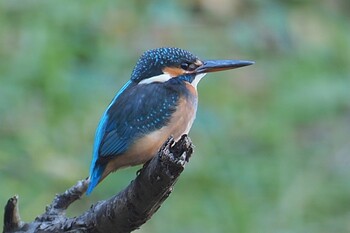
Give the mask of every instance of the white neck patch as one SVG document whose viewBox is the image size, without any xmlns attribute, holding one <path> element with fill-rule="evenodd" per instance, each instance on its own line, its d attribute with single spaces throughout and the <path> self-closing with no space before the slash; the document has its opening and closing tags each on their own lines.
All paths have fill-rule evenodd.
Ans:
<svg viewBox="0 0 350 233">
<path fill-rule="evenodd" d="M 170 74 L 166 73 L 159 75 L 149 78 L 143 80 L 138 83 L 140 84 L 148 84 L 156 82 L 165 82 L 173 78 Z M 197 85 L 202 78 L 207 74 L 205 73 L 200 73 L 202 74 L 197 74 L 194 80 L 192 81 L 191 85 L 196 89 L 197 89 Z"/>
<path fill-rule="evenodd" d="M 139 84 L 149 84 L 155 82 L 165 82 L 171 79 L 172 78 L 169 73 L 165 73 L 160 75 L 154 76 L 150 78 L 145 79 L 139 82 Z"/>
<path fill-rule="evenodd" d="M 191 85 L 196 89 L 197 89 L 197 85 L 202 78 L 207 74 L 205 73 L 200 73 L 202 74 L 197 74 L 195 78 L 192 82 Z"/>
</svg>

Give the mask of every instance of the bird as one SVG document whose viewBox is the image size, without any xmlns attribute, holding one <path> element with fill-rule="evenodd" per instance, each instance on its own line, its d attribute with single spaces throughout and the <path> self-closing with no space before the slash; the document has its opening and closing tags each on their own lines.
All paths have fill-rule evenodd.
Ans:
<svg viewBox="0 0 350 233">
<path fill-rule="evenodd" d="M 143 164 L 150 160 L 158 151 L 166 140 L 171 136 L 177 141 L 184 134 L 188 134 L 195 119 L 198 103 L 197 84 L 207 73 L 232 69 L 251 65 L 255 62 L 244 60 L 202 60 L 190 52 L 179 48 L 171 47 L 163 47 L 145 51 L 138 60 L 132 72 L 130 80 L 119 90 L 103 114 L 96 130 L 87 189 L 86 193 L 88 196 L 98 184 L 111 173 L 121 168 Z"/>
</svg>

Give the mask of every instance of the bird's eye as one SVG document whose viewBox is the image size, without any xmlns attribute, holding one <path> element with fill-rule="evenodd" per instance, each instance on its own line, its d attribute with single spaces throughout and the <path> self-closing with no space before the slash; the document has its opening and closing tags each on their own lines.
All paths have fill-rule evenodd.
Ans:
<svg viewBox="0 0 350 233">
<path fill-rule="evenodd" d="M 189 64 L 184 62 L 184 63 L 181 64 L 181 68 L 184 70 L 188 70 L 189 66 Z"/>
<path fill-rule="evenodd" d="M 185 62 L 181 64 L 181 68 L 184 70 L 188 71 L 192 71 L 196 69 L 198 67 L 193 63 L 187 63 Z"/>
</svg>

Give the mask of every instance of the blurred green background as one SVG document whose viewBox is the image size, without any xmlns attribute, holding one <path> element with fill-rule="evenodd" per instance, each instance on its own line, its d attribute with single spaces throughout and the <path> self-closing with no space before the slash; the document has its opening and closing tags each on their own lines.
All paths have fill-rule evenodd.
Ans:
<svg viewBox="0 0 350 233">
<path fill-rule="evenodd" d="M 248 59 L 256 61 L 256 65 L 232 71 L 208 75 L 199 85 L 200 102 L 196 120 L 190 135 L 196 147 L 192 158 L 170 197 L 152 219 L 136 232 L 155 232 L 184 233 L 208 232 L 311 233 L 350 232 L 350 0 L 265 1 L 261 0 L 134 1 L 32 1 L 6 0 L 0 2 L 0 181 L 1 185 L 0 200 L 3 206 L 9 197 L 19 193 L 21 214 L 24 221 L 30 221 L 43 212 L 54 196 L 88 175 L 95 128 L 104 110 L 120 87 L 129 79 L 132 68 L 143 51 L 154 47 L 173 46 L 189 50 L 204 59 Z M 92 203 L 110 196 L 128 184 L 135 176 L 138 167 L 123 170 L 110 176 L 96 188 L 92 195 L 84 198 L 69 208 L 69 216 L 74 216 L 88 209 Z"/>
</svg>

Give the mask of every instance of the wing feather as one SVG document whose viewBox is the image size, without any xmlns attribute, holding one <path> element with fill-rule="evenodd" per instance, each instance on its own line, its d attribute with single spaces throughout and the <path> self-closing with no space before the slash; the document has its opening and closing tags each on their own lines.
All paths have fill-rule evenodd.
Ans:
<svg viewBox="0 0 350 233">
<path fill-rule="evenodd" d="M 153 84 L 141 85 L 136 85 L 129 87 L 128 91 L 122 93 L 114 102 L 107 111 L 106 114 L 108 117 L 102 139 L 98 151 L 99 158 L 105 159 L 122 154 L 128 149 L 135 140 L 143 135 L 160 128 L 169 122 L 171 115 L 176 109 L 178 98 L 178 94 L 171 89 L 162 88 L 159 83 L 151 83 Z M 159 98 L 163 96 L 165 98 Z"/>
</svg>

